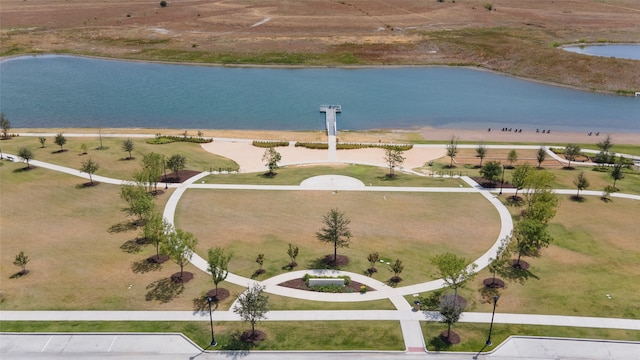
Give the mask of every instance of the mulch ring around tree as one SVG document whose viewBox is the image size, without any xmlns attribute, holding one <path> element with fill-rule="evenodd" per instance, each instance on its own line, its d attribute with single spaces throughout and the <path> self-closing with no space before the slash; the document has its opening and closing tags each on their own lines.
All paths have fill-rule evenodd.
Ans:
<svg viewBox="0 0 640 360">
<path fill-rule="evenodd" d="M 325 256 L 323 260 L 324 264 L 329 265 L 327 266 L 338 267 L 345 266 L 349 263 L 349 259 L 347 256 L 341 255 L 337 255 L 334 262 L 334 254 L 330 254 Z"/>
<path fill-rule="evenodd" d="M 166 255 L 158 255 L 160 256 L 155 255 L 148 258 L 147 259 L 148 262 L 151 263 L 157 264 L 161 264 L 169 260 L 169 257 Z"/>
<path fill-rule="evenodd" d="M 216 289 L 218 290 L 214 289 L 211 290 L 206 293 L 206 297 L 211 297 L 214 303 L 215 302 L 219 302 L 229 297 L 230 293 L 227 289 L 221 288 Z"/>
<path fill-rule="evenodd" d="M 240 338 L 243 342 L 254 344 L 256 344 L 262 341 L 266 338 L 266 334 L 263 332 L 259 330 L 251 331 L 253 330 L 247 330 L 242 333 L 242 334 Z"/>
<path fill-rule="evenodd" d="M 500 181 L 496 181 L 495 183 L 492 183 L 481 177 L 469 177 L 472 179 L 480 185 L 485 188 L 499 188 L 501 187 L 505 189 L 515 189 L 515 186 L 511 184 L 506 181 L 501 185 Z"/>
<path fill-rule="evenodd" d="M 94 181 L 92 182 L 87 182 L 82 184 L 82 187 L 86 188 L 89 187 L 94 187 L 99 185 L 100 183 L 101 182 Z"/>
<path fill-rule="evenodd" d="M 503 280 L 496 278 L 487 278 L 483 280 L 483 282 L 484 286 L 490 288 L 504 288 L 505 284 Z"/>
<path fill-rule="evenodd" d="M 449 332 L 445 330 L 446 331 L 442 331 L 440 335 L 440 339 L 444 342 L 452 345 L 460 343 L 460 337 L 456 332 L 452 331 Z"/>
<path fill-rule="evenodd" d="M 172 274 L 170 278 L 172 282 L 180 284 L 180 283 L 184 284 L 190 281 L 194 278 L 194 273 L 184 271 L 182 274 L 179 272 Z"/>
<path fill-rule="evenodd" d="M 315 291 L 313 287 L 307 286 L 303 278 L 297 278 L 299 279 L 294 279 L 278 284 L 280 286 L 296 289 L 308 291 Z M 370 287 L 358 282 L 351 280 L 349 284 L 344 287 L 343 293 L 350 292 L 361 292 L 361 286 L 366 286 L 366 291 L 376 291 L 376 289 Z"/>
<path fill-rule="evenodd" d="M 181 183 L 196 175 L 200 174 L 200 172 L 199 171 L 191 170 L 180 170 L 176 176 L 176 173 L 168 173 L 165 178 L 165 176 L 161 176 L 160 178 L 160 182 L 173 183 Z"/>
<path fill-rule="evenodd" d="M 519 264 L 516 258 L 512 262 L 512 267 L 516 269 L 522 270 L 526 270 L 529 269 L 530 265 L 530 264 L 525 261 L 521 260 L 520 259 Z"/>
</svg>

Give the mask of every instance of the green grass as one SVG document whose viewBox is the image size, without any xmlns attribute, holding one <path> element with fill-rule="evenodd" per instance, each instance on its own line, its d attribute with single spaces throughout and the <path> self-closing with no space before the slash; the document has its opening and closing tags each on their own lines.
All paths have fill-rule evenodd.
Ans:
<svg viewBox="0 0 640 360">
<path fill-rule="evenodd" d="M 278 169 L 276 177 L 268 177 L 261 173 L 250 173 L 215 175 L 208 176 L 202 179 L 207 183 L 226 184 L 282 185 L 298 185 L 304 180 L 313 176 L 326 175 L 340 175 L 353 177 L 361 181 L 368 186 L 393 186 L 397 187 L 401 186 L 434 187 L 457 187 L 461 185 L 468 187 L 468 185 L 459 179 L 426 177 L 396 172 L 397 177 L 391 179 L 386 177 L 388 170 L 377 167 L 361 165 L 345 165 L 327 166 L 321 165 L 319 166 L 297 166 L 285 167 Z"/>
<path fill-rule="evenodd" d="M 239 339 L 240 333 L 251 328 L 248 323 L 234 322 L 216 322 L 214 324 L 215 337 L 218 345 L 214 350 L 330 350 L 394 350 L 401 351 L 405 349 L 399 322 L 393 321 L 379 321 L 373 322 L 355 321 L 259 322 L 255 328 L 266 333 L 266 339 L 256 346 L 250 346 Z M 0 325 L 0 331 L 12 332 L 181 332 L 203 348 L 210 344 L 210 328 L 208 322 L 140 322 L 136 321 L 120 322 L 24 322 L 2 321 Z"/>
<path fill-rule="evenodd" d="M 467 323 L 457 323 L 453 325 L 452 330 L 460 335 L 461 343 L 454 345 L 447 345 L 439 339 L 439 334 L 447 329 L 446 324 L 429 322 L 421 322 L 423 334 L 428 351 L 445 351 L 468 352 L 490 351 L 496 348 L 510 336 L 520 335 L 526 336 L 558 337 L 592 339 L 621 340 L 640 341 L 640 331 L 592 328 L 582 328 L 555 326 L 522 325 L 504 324 L 494 324 L 491 337 L 493 346 L 485 347 L 485 343 L 488 333 L 489 324 Z"/>
<path fill-rule="evenodd" d="M 396 310 L 395 306 L 387 299 L 359 302 L 329 302 L 305 300 L 269 294 L 271 310 L 365 310 Z"/>
</svg>

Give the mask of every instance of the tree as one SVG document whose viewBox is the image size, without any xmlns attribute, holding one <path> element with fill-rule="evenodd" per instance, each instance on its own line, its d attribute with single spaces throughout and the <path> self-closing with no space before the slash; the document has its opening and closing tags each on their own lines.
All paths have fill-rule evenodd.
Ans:
<svg viewBox="0 0 640 360">
<path fill-rule="evenodd" d="M 502 165 L 496 161 L 490 161 L 485 164 L 485 166 L 480 169 L 480 174 L 484 179 L 488 180 L 493 185 L 500 177 L 502 175 L 503 169 Z"/>
<path fill-rule="evenodd" d="M 152 152 L 151 153 L 144 155 L 142 161 L 142 171 L 141 178 L 145 179 L 145 182 L 149 184 L 150 190 L 152 186 L 154 191 L 157 191 L 157 185 L 162 174 L 164 162 L 162 155 Z"/>
<path fill-rule="evenodd" d="M 129 207 L 126 210 L 130 215 L 139 217 L 136 223 L 143 223 L 148 216 L 155 208 L 152 196 L 146 192 L 145 188 L 141 186 L 126 184 L 121 187 L 121 198 L 126 201 Z"/>
<path fill-rule="evenodd" d="M 516 240 L 514 244 L 518 257 L 514 267 L 518 268 L 522 267 L 520 262 L 522 257 L 532 257 L 539 256 L 539 251 L 540 249 L 548 246 L 553 239 L 549 232 L 546 224 L 536 219 L 532 219 L 526 218 L 516 223 L 513 232 L 513 238 Z"/>
<path fill-rule="evenodd" d="M 66 144 L 67 140 L 65 136 L 61 133 L 58 133 L 55 137 L 54 141 L 56 145 L 60 146 L 61 148 L 60 152 L 64 151 L 63 146 Z"/>
<path fill-rule="evenodd" d="M 215 287 L 216 295 L 218 290 L 218 284 L 226 279 L 228 275 L 228 265 L 232 257 L 232 254 L 225 254 L 224 249 L 220 247 L 216 247 L 208 250 L 208 271 L 211 273 Z"/>
<path fill-rule="evenodd" d="M 618 180 L 622 180 L 625 176 L 624 172 L 623 171 L 624 162 L 623 157 L 620 157 L 619 161 L 615 163 L 611 172 L 610 175 L 614 181 L 613 184 L 613 188 L 616 189 L 616 183 Z"/>
<path fill-rule="evenodd" d="M 569 144 L 565 147 L 564 152 L 564 158 L 568 160 L 568 164 L 567 168 L 571 168 L 571 162 L 576 160 L 576 158 L 580 153 L 581 149 L 580 148 L 577 144 Z"/>
<path fill-rule="evenodd" d="M 370 268 L 367 270 L 369 274 L 371 274 L 377 272 L 377 270 L 375 267 L 380 258 L 379 253 L 377 252 L 373 252 L 368 255 L 367 260 L 370 264 Z"/>
<path fill-rule="evenodd" d="M 265 286 L 256 283 L 248 288 L 249 289 L 239 296 L 235 305 L 233 311 L 240 316 L 243 321 L 251 323 L 251 331 L 250 338 L 253 338 L 255 331 L 255 324 L 262 319 L 266 319 L 266 314 L 269 310 L 269 304 L 268 297 L 264 292 Z"/>
<path fill-rule="evenodd" d="M 40 137 L 38 138 L 41 145 L 41 148 L 45 148 L 45 144 L 47 139 L 45 138 L 47 137 Z"/>
<path fill-rule="evenodd" d="M 496 281 L 496 273 L 500 272 L 505 266 L 510 259 L 511 253 L 509 246 L 511 239 L 510 235 L 502 239 L 500 245 L 496 251 L 495 256 L 490 259 L 488 268 L 492 275 L 492 280 L 490 284 L 484 284 L 487 286 L 494 287 L 498 287 Z"/>
<path fill-rule="evenodd" d="M 126 158 L 126 160 L 130 160 L 133 159 L 132 155 L 132 151 L 133 151 L 135 146 L 133 141 L 129 138 L 128 138 L 122 142 L 122 150 L 129 153 L 129 157 Z"/>
<path fill-rule="evenodd" d="M 328 213 L 323 216 L 323 223 L 324 225 L 319 232 L 316 232 L 316 238 L 321 241 L 333 243 L 334 247 L 334 257 L 333 262 L 336 263 L 337 259 L 337 247 L 348 247 L 350 242 L 351 233 L 348 227 L 350 220 L 346 218 L 343 212 L 341 212 L 337 209 L 331 209 Z"/>
<path fill-rule="evenodd" d="M 173 231 L 173 226 L 156 210 L 152 210 L 148 216 L 143 227 L 143 236 L 146 240 L 148 242 L 156 246 L 156 254 L 153 260 L 157 263 L 160 263 L 160 246 L 166 239 L 168 234 Z"/>
<path fill-rule="evenodd" d="M 256 258 L 256 263 L 258 263 L 259 267 L 258 271 L 255 273 L 260 274 L 264 272 L 263 267 L 265 256 L 263 253 L 260 253 Z"/>
<path fill-rule="evenodd" d="M 0 127 L 2 130 L 4 139 L 9 139 L 8 132 L 11 128 L 11 123 L 9 119 L 5 117 L 4 113 L 0 113 Z"/>
<path fill-rule="evenodd" d="M 80 146 L 82 151 L 81 155 L 86 155 L 88 152 L 88 145 L 86 143 L 82 143 Z"/>
<path fill-rule="evenodd" d="M 287 253 L 290 258 L 291 262 L 290 262 L 289 266 L 291 269 L 296 266 L 297 266 L 296 260 L 296 256 L 297 258 L 299 252 L 299 248 L 289 243 L 289 247 L 288 248 Z"/>
<path fill-rule="evenodd" d="M 403 272 L 404 266 L 401 260 L 400 259 L 396 259 L 394 263 L 391 266 L 391 270 L 394 274 L 394 275 L 391 279 L 392 284 L 393 283 L 398 283 L 403 280 L 401 279 L 399 275 Z"/>
<path fill-rule="evenodd" d="M 482 164 L 483 160 L 486 155 L 487 151 L 487 147 L 481 143 L 476 149 L 476 157 L 480 158 L 480 162 L 479 167 L 482 168 Z"/>
<path fill-rule="evenodd" d="M 559 198 L 553 191 L 552 187 L 554 182 L 554 175 L 546 171 L 531 171 L 527 176 L 525 182 L 526 189 L 523 193 L 526 201 L 526 208 L 522 213 L 522 218 L 528 218 L 535 219 L 546 224 L 549 220 L 555 216 L 556 210 L 559 205 Z"/>
<path fill-rule="evenodd" d="M 33 159 L 33 153 L 30 149 L 26 147 L 21 147 L 18 153 L 18 156 L 22 158 L 26 162 L 28 170 L 30 167 L 29 161 Z"/>
<path fill-rule="evenodd" d="M 21 252 L 15 256 L 15 260 L 13 262 L 14 265 L 18 266 L 22 269 L 19 274 L 23 275 L 27 273 L 26 266 L 30 260 L 28 256 L 25 255 L 23 251 L 19 251 Z"/>
<path fill-rule="evenodd" d="M 451 341 L 451 326 L 459 320 L 461 315 L 464 310 L 466 304 L 463 300 L 459 298 L 455 295 L 444 295 L 441 299 L 439 311 L 443 318 L 442 322 L 448 325 L 447 329 L 447 333 L 446 340 Z"/>
<path fill-rule="evenodd" d="M 177 154 L 173 154 L 167 161 L 167 167 L 173 171 L 175 173 L 177 181 L 179 181 L 179 171 L 185 168 L 186 164 L 186 159 L 183 155 Z"/>
<path fill-rule="evenodd" d="M 278 163 L 281 159 L 281 154 L 277 151 L 276 151 L 274 147 L 269 147 L 271 148 L 266 149 L 262 158 L 269 170 L 270 171 L 266 174 L 271 177 L 276 176 L 275 170 L 279 169 Z"/>
<path fill-rule="evenodd" d="M 583 171 L 574 179 L 573 183 L 577 188 L 577 193 L 576 198 L 580 200 L 580 191 L 585 189 L 590 185 L 588 180 L 585 175 Z"/>
<path fill-rule="evenodd" d="M 431 259 L 431 263 L 437 267 L 440 275 L 449 287 L 454 290 L 454 295 L 457 295 L 457 290 L 462 287 L 475 276 L 474 270 L 478 266 L 475 264 L 468 265 L 468 260 L 449 252 L 436 256 Z"/>
<path fill-rule="evenodd" d="M 518 201 L 518 192 L 524 188 L 526 184 L 527 178 L 532 169 L 530 165 L 526 164 L 516 166 L 511 175 L 512 177 L 512 185 L 516 188 L 516 192 L 512 198 Z"/>
<path fill-rule="evenodd" d="M 198 242 L 197 238 L 192 233 L 184 231 L 181 229 L 177 228 L 167 234 L 166 240 L 162 245 L 163 252 L 174 262 L 180 266 L 180 273 L 179 278 L 182 282 L 184 271 L 184 266 L 188 264 L 192 257 L 195 247 Z"/>
<path fill-rule="evenodd" d="M 600 153 L 597 154 L 594 159 L 594 162 L 601 163 L 612 163 L 614 160 L 614 155 L 610 151 L 613 145 L 610 135 L 606 135 L 608 136 L 602 141 L 597 143 L 598 148 L 600 149 Z"/>
<path fill-rule="evenodd" d="M 457 137 L 453 136 L 450 139 L 450 143 L 446 145 L 447 155 L 451 159 L 450 163 L 449 168 L 453 168 L 453 161 L 458 152 L 457 143 Z"/>
<path fill-rule="evenodd" d="M 517 150 L 513 149 L 508 153 L 507 158 L 508 162 L 509 160 L 509 168 L 513 168 L 513 162 L 517 161 L 518 160 L 518 156 L 516 151 Z"/>
<path fill-rule="evenodd" d="M 397 147 L 386 147 L 385 150 L 385 154 L 384 159 L 388 166 L 390 171 L 387 177 L 395 177 L 394 168 L 401 166 L 406 158 L 403 155 L 404 151 Z"/>
<path fill-rule="evenodd" d="M 538 167 L 539 170 L 541 167 L 542 162 L 546 159 L 546 151 L 543 146 L 538 149 L 537 155 Z"/>
<path fill-rule="evenodd" d="M 163 0 L 160 2 L 160 6 L 163 8 L 167 6 L 167 2 L 164 0 Z"/>
<path fill-rule="evenodd" d="M 92 176 L 99 168 L 99 164 L 90 159 L 87 160 L 82 162 L 82 165 L 80 171 L 88 174 L 90 178 L 90 184 L 93 184 L 92 177 Z"/>
</svg>

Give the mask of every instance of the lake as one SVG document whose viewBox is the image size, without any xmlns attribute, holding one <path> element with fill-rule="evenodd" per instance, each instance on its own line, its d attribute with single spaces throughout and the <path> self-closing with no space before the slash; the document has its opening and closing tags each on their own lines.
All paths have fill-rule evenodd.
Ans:
<svg viewBox="0 0 640 360">
<path fill-rule="evenodd" d="M 14 128 L 26 127 L 65 128 L 90 127 L 220 129 L 324 130 L 324 116 L 318 111 L 321 104 L 342 104 L 342 113 L 338 118 L 338 128 L 356 130 L 384 128 L 410 128 L 423 126 L 480 129 L 509 127 L 529 129 L 539 128 L 560 131 L 579 131 L 640 132 L 640 98 L 599 94 L 542 84 L 469 68 L 453 67 L 329 68 L 265 68 L 198 66 L 108 60 L 68 56 L 49 55 L 12 58 L 0 62 L 0 109 L 11 121 Z"/>
<path fill-rule="evenodd" d="M 640 60 L 640 44 L 603 44 L 601 45 L 583 45 L 562 47 L 562 49 L 568 51 L 576 53 L 595 56 L 620 58 L 623 59 Z"/>
</svg>

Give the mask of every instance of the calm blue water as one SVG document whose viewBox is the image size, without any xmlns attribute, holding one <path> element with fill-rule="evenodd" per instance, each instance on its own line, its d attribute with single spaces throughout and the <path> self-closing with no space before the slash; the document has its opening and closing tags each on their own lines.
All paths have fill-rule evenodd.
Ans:
<svg viewBox="0 0 640 360">
<path fill-rule="evenodd" d="M 324 129 L 324 116 L 319 111 L 320 104 L 342 104 L 343 113 L 338 117 L 338 129 L 407 128 L 425 126 L 479 129 L 509 127 L 529 129 L 620 131 L 640 131 L 640 98 L 596 94 L 540 84 L 471 69 L 434 67 L 422 68 L 313 69 L 233 68 L 145 63 L 91 59 L 67 56 L 38 56 L 9 59 L 0 62 L 0 109 L 12 122 L 12 127 L 153 127 L 199 129 L 244 129 L 307 130 Z"/>
<path fill-rule="evenodd" d="M 602 45 L 584 46 L 573 46 L 563 47 L 563 49 L 572 52 L 588 55 L 607 57 L 612 57 L 624 59 L 640 60 L 640 44 L 625 44 L 621 45 L 607 44 Z"/>
</svg>

